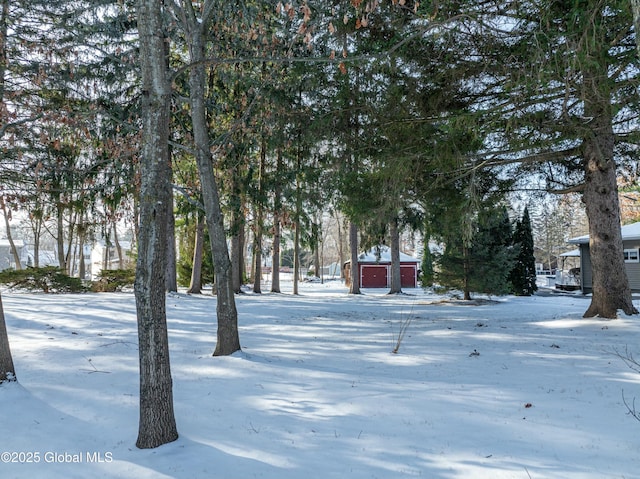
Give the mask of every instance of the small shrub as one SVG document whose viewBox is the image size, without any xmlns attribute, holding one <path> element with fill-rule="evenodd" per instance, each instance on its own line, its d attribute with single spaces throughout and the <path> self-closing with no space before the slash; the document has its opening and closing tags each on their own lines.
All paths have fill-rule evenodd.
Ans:
<svg viewBox="0 0 640 479">
<path fill-rule="evenodd" d="M 70 277 L 58 267 L 50 266 L 39 268 L 28 268 L 20 270 L 5 270 L 0 272 L 0 283 L 7 285 L 13 289 L 24 289 L 30 291 L 41 291 L 45 293 L 68 293 L 85 292 L 86 289 L 79 278 Z"/>
<path fill-rule="evenodd" d="M 125 287 L 133 286 L 135 279 L 135 270 L 131 269 L 119 269 L 115 270 L 102 270 L 98 276 L 98 280 L 92 283 L 92 291 L 97 292 L 111 292 L 120 291 Z"/>
</svg>

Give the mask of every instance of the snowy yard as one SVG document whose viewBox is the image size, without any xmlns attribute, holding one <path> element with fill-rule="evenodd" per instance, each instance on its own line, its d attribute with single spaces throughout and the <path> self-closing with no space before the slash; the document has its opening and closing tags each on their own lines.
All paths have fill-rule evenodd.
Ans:
<svg viewBox="0 0 640 479">
<path fill-rule="evenodd" d="M 393 298 L 376 289 L 359 296 L 349 297 L 341 283 L 303 284 L 301 295 L 247 294 L 237 298 L 243 352 L 230 357 L 212 358 L 215 338 L 215 297 L 171 294 L 167 302 L 179 441 L 154 450 L 136 450 L 138 395 L 136 318 L 133 294 L 36 295 L 4 292 L 3 301 L 19 383 L 0 386 L 2 420 L 0 477 L 4 479 L 70 478 L 289 479 L 361 478 L 496 479 L 605 479 L 638 477 L 640 469 L 640 423 L 630 416 L 624 402 L 640 396 L 640 374 L 629 369 L 615 351 L 640 355 L 640 317 L 624 317 L 610 321 L 581 319 L 589 300 L 579 294 L 499 298 L 470 305 L 413 289 Z M 392 353 L 403 323 L 409 327 L 396 355 Z"/>
</svg>

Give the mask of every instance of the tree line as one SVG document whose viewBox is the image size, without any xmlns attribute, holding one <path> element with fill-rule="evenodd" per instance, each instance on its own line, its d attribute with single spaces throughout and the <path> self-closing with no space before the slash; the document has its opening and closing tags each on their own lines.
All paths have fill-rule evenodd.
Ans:
<svg viewBox="0 0 640 479">
<path fill-rule="evenodd" d="M 247 227 L 252 233 L 254 291 L 258 292 L 264 238 L 272 238 L 273 265 L 279 265 L 279 242 L 284 228 L 293 232 L 294 270 L 299 269 L 302 247 L 318 250 L 321 212 L 330 208 L 347 216 L 352 269 L 356 267 L 358 250 L 387 238 L 395 253 L 400 232 L 412 228 L 446 244 L 451 270 L 471 268 L 471 250 L 478 252 L 482 237 L 498 234 L 487 227 L 489 218 L 502 218 L 510 195 L 519 191 L 581 194 L 587 212 L 593 265 L 593 297 L 586 316 L 615 317 L 618 310 L 636 314 L 624 269 L 617 182 L 634 183 L 637 172 L 638 56 L 631 1 L 607 1 L 379 0 L 272 2 L 164 0 L 40 1 L 0 0 L 0 205 L 8 224 L 10 212 L 26 211 L 37 246 L 44 227 L 52 230 L 63 269 L 72 248 L 97 234 L 117 239 L 117 224 L 126 218 L 134 225 L 137 251 L 135 295 L 139 322 L 141 386 L 140 447 L 153 447 L 178 437 L 173 416 L 164 305 L 165 290 L 175 282 L 175 224 L 193 231 L 191 291 L 198 290 L 206 244 L 215 274 L 218 328 L 215 355 L 228 355 L 240 349 L 235 297 L 245 276 L 243 254 Z M 14 376 L 3 320 L 0 330 L 0 368 Z M 278 267 L 273 267 L 272 290 L 279 290 Z M 352 281 L 350 293 L 359 293 L 358 281 Z"/>
</svg>

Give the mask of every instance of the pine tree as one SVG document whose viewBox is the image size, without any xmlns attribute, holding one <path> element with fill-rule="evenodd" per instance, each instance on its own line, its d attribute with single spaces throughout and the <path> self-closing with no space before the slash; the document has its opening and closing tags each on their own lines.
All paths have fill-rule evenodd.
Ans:
<svg viewBox="0 0 640 479">
<path fill-rule="evenodd" d="M 515 295 L 524 296 L 530 296 L 537 290 L 536 279 L 534 249 L 533 235 L 528 207 L 524 209 L 522 218 L 516 224 L 513 239 L 513 243 L 518 253 L 516 258 L 515 265 L 510 274 L 510 278 L 512 287 L 512 291 Z"/>
<path fill-rule="evenodd" d="M 505 205 L 497 208 L 491 208 L 480 212 L 478 220 L 478 231 L 474 234 L 471 250 L 471 272 L 470 285 L 473 290 L 482 293 L 502 295 L 509 293 L 509 275 L 515 259 L 515 254 L 512 244 L 512 234 L 510 222 Z"/>
</svg>

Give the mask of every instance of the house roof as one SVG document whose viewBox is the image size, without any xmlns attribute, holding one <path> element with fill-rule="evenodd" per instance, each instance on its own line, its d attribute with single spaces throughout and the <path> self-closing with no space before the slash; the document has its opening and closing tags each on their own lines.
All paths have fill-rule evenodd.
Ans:
<svg viewBox="0 0 640 479">
<path fill-rule="evenodd" d="M 375 247 L 368 251 L 369 252 L 361 253 L 358 257 L 358 263 L 391 263 L 391 252 L 389 246 L 380 246 L 380 257 L 378 258 L 376 254 L 376 248 Z M 405 253 L 400 252 L 400 262 L 404 263 L 409 262 L 416 263 L 420 263 L 420 260 Z"/>
<path fill-rule="evenodd" d="M 640 222 L 629 224 L 621 227 L 622 239 L 625 240 L 640 240 Z M 589 243 L 589 235 L 584 235 L 586 236 L 582 236 L 570 239 L 568 242 L 574 244 L 585 244 Z"/>
<path fill-rule="evenodd" d="M 14 239 L 13 241 L 16 248 L 20 248 L 24 246 L 24 241 L 20 239 Z M 5 247 L 9 247 L 10 245 L 10 241 L 6 238 L 2 238 L 4 239 L 0 239 L 0 246 Z"/>
</svg>

